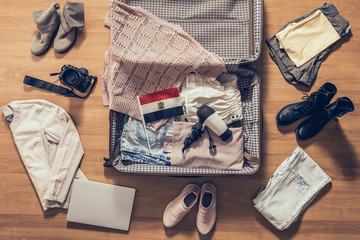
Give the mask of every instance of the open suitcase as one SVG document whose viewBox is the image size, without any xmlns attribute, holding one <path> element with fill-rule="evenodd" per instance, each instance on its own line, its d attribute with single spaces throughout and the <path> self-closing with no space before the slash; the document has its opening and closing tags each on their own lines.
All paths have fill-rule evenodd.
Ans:
<svg viewBox="0 0 360 240">
<path fill-rule="evenodd" d="M 238 76 L 238 86 L 241 93 L 243 112 L 244 117 L 240 123 L 243 128 L 244 138 L 244 165 L 242 169 L 233 171 L 210 169 L 188 168 L 150 164 L 139 164 L 128 161 L 122 161 L 120 153 L 120 138 L 123 130 L 125 114 L 111 110 L 109 118 L 110 125 L 109 158 L 105 158 L 105 166 L 111 166 L 119 172 L 144 174 L 197 176 L 212 175 L 247 175 L 254 174 L 261 166 L 261 135 L 262 131 L 261 89 L 261 78 L 257 71 L 244 65 L 258 59 L 261 51 L 262 31 L 262 16 L 263 0 L 208 0 L 182 1 L 154 0 L 150 1 L 140 0 L 126 0 L 126 4 L 141 7 L 168 21 L 179 25 L 208 50 L 215 53 L 222 58 L 226 65 L 228 72 Z M 212 16 L 211 20 L 206 16 Z"/>
</svg>

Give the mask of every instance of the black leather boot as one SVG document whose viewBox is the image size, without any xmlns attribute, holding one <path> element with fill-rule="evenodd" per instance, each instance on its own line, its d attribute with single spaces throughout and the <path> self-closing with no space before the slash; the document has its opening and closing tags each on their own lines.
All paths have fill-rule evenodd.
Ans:
<svg viewBox="0 0 360 240">
<path fill-rule="evenodd" d="M 310 94 L 310 96 L 307 95 L 303 97 L 304 101 L 290 104 L 282 108 L 276 116 L 276 120 L 279 125 L 287 125 L 292 123 L 298 120 L 303 117 L 314 113 L 322 109 L 327 105 L 328 105 L 331 100 L 336 93 L 337 89 L 335 85 L 331 83 L 327 82 L 320 87 L 317 91 Z"/>
<path fill-rule="evenodd" d="M 346 114 L 346 113 L 354 111 L 354 105 L 350 99 L 346 97 L 341 97 L 331 104 L 323 108 L 323 110 L 315 114 L 311 117 L 300 124 L 296 130 L 296 135 L 299 140 L 306 140 L 314 136 L 332 119 L 337 119 L 334 117 L 340 117 Z"/>
</svg>

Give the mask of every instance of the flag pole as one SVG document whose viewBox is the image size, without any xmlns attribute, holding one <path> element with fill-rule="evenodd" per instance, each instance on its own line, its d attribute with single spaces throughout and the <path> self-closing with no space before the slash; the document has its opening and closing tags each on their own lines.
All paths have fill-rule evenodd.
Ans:
<svg viewBox="0 0 360 240">
<path fill-rule="evenodd" d="M 144 127 L 145 134 L 147 141 L 149 152 L 150 154 L 151 152 L 151 150 L 148 136 L 145 123 L 144 116 L 141 106 L 139 98 L 139 96 L 137 96 L 138 103 L 142 118 L 143 127 Z"/>
</svg>

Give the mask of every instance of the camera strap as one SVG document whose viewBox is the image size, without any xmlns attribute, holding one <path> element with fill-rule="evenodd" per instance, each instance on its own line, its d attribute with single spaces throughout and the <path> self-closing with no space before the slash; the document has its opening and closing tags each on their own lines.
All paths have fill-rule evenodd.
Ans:
<svg viewBox="0 0 360 240">
<path fill-rule="evenodd" d="M 83 99 L 88 97 L 96 83 L 97 79 L 96 77 L 90 76 L 91 80 L 93 81 L 90 89 L 86 95 L 84 96 L 77 95 L 71 88 L 71 90 L 67 88 L 48 82 L 29 76 L 26 75 L 24 79 L 23 83 L 29 85 L 42 89 L 53 92 L 63 95 L 67 97 L 74 97 L 81 98 Z"/>
<path fill-rule="evenodd" d="M 24 80 L 23 82 L 28 85 L 29 85 L 42 89 L 49 91 L 50 91 L 69 97 L 76 97 L 76 94 L 72 91 L 68 89 L 42 80 L 29 76 L 25 76 Z"/>
</svg>

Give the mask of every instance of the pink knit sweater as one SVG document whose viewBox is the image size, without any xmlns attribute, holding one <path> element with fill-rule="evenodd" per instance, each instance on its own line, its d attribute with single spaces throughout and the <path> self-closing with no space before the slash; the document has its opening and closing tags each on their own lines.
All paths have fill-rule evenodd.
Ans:
<svg viewBox="0 0 360 240">
<path fill-rule="evenodd" d="M 187 75 L 191 72 L 195 72 L 208 78 L 215 80 L 217 76 L 226 71 L 224 62 L 216 55 L 207 51 L 178 25 L 172 24 L 154 15 L 139 7 L 132 7 L 114 0 L 109 3 L 110 9 L 105 20 L 105 25 L 110 28 L 111 36 L 111 41 L 110 46 L 105 55 L 103 77 L 103 103 L 111 109 L 127 114 L 138 119 L 142 119 L 139 107 L 137 101 L 137 96 L 157 91 L 174 87 L 179 87 Z"/>
</svg>

